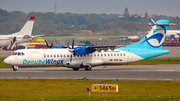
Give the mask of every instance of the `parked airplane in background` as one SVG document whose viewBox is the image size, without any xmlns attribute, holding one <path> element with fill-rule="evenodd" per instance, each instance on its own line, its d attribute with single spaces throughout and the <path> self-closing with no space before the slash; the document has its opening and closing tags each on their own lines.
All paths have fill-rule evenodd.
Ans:
<svg viewBox="0 0 180 101">
<path fill-rule="evenodd" d="M 17 44 L 18 44 L 30 41 L 31 39 L 32 41 L 32 38 L 40 36 L 41 36 L 43 35 L 31 36 L 34 23 L 35 17 L 33 16 L 31 16 L 23 27 L 20 31 L 9 35 L 0 35 L 0 47 L 6 47 L 7 49 L 11 49 Z"/>
<path fill-rule="evenodd" d="M 111 65 L 126 64 L 158 56 L 169 53 L 169 50 L 162 50 L 163 43 L 165 38 L 166 32 L 168 26 L 175 25 L 173 24 L 169 24 L 169 20 L 159 20 L 154 24 L 152 29 L 150 33 L 145 36 L 142 40 L 134 44 L 123 46 L 125 47 L 107 46 L 82 46 L 74 47 L 74 41 L 73 41 L 71 49 L 68 45 L 67 47 L 69 48 L 51 49 L 23 49 L 15 51 L 11 56 L 7 57 L 4 61 L 4 63 L 12 66 L 14 71 L 18 70 L 18 66 L 66 66 L 70 68 L 73 68 L 73 70 L 79 70 L 79 68 L 83 68 L 88 71 L 91 70 L 92 67 L 100 65 Z"/>
<path fill-rule="evenodd" d="M 180 38 L 180 30 L 167 30 L 166 32 L 166 36 L 167 38 L 171 38 L 171 36 L 174 36 L 174 38 Z M 149 19 L 149 23 L 153 25 L 156 23 L 152 20 L 154 19 Z M 150 26 L 150 29 L 152 29 L 152 26 Z M 149 30 L 148 32 L 150 32 Z"/>
</svg>

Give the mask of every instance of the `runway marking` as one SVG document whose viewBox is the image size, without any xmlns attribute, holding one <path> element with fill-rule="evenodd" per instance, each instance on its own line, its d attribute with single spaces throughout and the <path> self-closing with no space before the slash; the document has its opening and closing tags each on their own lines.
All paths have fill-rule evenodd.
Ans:
<svg viewBox="0 0 180 101">
<path fill-rule="evenodd" d="M 173 70 L 155 70 L 158 71 L 175 71 Z"/>
</svg>

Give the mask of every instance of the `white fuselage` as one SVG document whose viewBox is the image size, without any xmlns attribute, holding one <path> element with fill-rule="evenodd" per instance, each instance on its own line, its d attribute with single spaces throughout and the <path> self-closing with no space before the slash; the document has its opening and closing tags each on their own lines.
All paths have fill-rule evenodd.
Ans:
<svg viewBox="0 0 180 101">
<path fill-rule="evenodd" d="M 112 51 L 108 50 L 107 52 L 101 51 L 103 52 L 97 52 L 97 51 L 90 54 L 82 55 L 75 55 L 74 57 L 70 51 L 69 53 L 68 49 L 26 49 L 22 50 L 18 50 L 13 53 L 17 53 L 16 55 L 12 55 L 7 58 L 4 61 L 6 64 L 14 66 L 66 66 L 66 63 L 75 64 L 72 66 L 76 65 L 80 65 L 82 64 L 94 66 L 105 64 L 105 65 L 112 64 L 125 64 L 141 60 L 143 60 L 144 59 L 134 54 L 125 51 L 114 49 L 116 50 Z M 18 55 L 18 53 L 22 53 L 25 55 Z M 71 63 L 70 60 L 71 56 L 69 55 L 72 55 L 72 59 Z M 6 62 L 7 60 L 8 62 L 8 63 Z"/>
<path fill-rule="evenodd" d="M 10 44 L 11 40 L 11 38 L 17 37 L 16 38 L 16 44 L 18 44 L 30 41 L 31 40 L 33 39 L 31 38 L 24 38 L 23 39 L 24 35 L 0 35 L 0 47 L 6 47 Z"/>
</svg>

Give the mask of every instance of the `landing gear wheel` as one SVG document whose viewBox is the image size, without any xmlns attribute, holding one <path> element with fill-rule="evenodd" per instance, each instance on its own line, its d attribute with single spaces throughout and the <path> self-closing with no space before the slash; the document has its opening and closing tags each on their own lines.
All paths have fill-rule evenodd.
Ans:
<svg viewBox="0 0 180 101">
<path fill-rule="evenodd" d="M 13 70 L 13 71 L 17 71 L 18 67 L 19 66 L 12 66 Z"/>
<path fill-rule="evenodd" d="M 73 68 L 74 71 L 78 71 L 80 69 L 78 68 Z"/>
<path fill-rule="evenodd" d="M 13 71 L 17 71 L 17 68 L 13 68 Z"/>
<path fill-rule="evenodd" d="M 91 67 L 85 67 L 86 72 L 87 71 L 90 71 L 91 69 Z"/>
</svg>

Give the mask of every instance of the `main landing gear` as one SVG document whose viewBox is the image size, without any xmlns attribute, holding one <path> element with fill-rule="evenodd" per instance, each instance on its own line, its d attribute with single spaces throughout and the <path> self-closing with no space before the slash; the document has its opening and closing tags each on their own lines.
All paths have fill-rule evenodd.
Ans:
<svg viewBox="0 0 180 101">
<path fill-rule="evenodd" d="M 80 69 L 78 68 L 73 68 L 74 71 L 78 71 Z"/>
<path fill-rule="evenodd" d="M 90 71 L 91 69 L 91 67 L 85 67 L 86 72 L 87 71 Z"/>
<path fill-rule="evenodd" d="M 12 66 L 13 70 L 13 71 L 17 71 L 18 67 L 19 66 Z"/>
<path fill-rule="evenodd" d="M 79 68 L 83 68 L 87 71 L 91 71 L 91 67 L 92 68 L 90 65 L 86 65 L 82 67 Z M 78 71 L 80 69 L 78 68 L 73 68 L 74 71 Z"/>
</svg>

